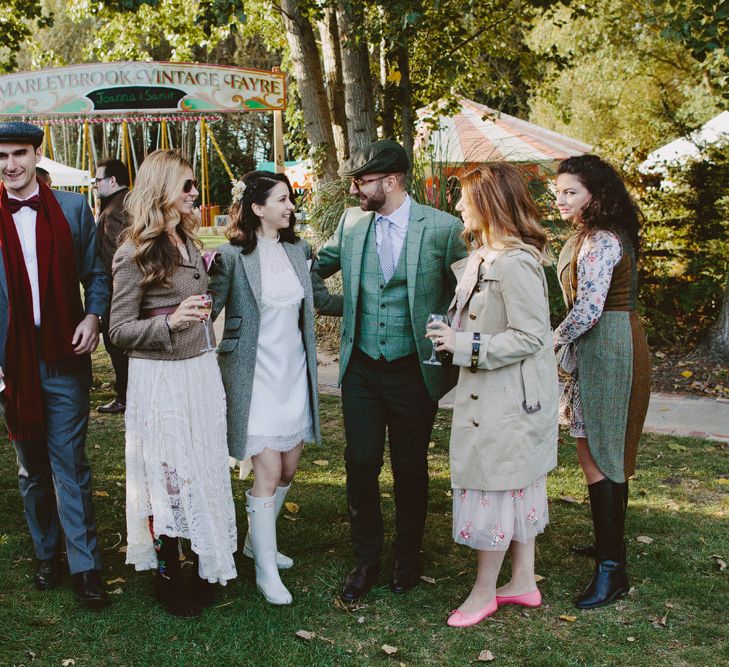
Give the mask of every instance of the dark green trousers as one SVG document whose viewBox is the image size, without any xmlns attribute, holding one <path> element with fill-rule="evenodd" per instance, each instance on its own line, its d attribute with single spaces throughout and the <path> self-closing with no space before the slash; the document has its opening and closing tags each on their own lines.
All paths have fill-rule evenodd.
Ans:
<svg viewBox="0 0 729 667">
<path fill-rule="evenodd" d="M 342 382 L 342 400 L 346 439 L 345 458 L 347 477 L 346 489 L 353 547 L 358 564 L 378 565 L 384 541 L 384 527 L 380 504 L 379 475 L 382 467 L 386 434 L 389 440 L 390 457 L 393 474 L 396 517 L 395 558 L 409 563 L 418 560 L 421 548 L 426 516 L 429 478 L 427 456 L 431 432 L 438 404 L 431 399 L 425 386 L 417 354 L 390 362 L 372 359 L 355 347 Z"/>
</svg>

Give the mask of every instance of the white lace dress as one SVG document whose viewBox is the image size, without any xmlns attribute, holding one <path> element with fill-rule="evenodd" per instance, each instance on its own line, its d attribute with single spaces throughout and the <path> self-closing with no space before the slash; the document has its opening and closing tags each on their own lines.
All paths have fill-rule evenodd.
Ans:
<svg viewBox="0 0 729 667">
<path fill-rule="evenodd" d="M 259 335 L 246 443 L 246 458 L 262 452 L 264 448 L 281 452 L 289 451 L 302 442 L 312 441 L 314 437 L 311 413 L 306 355 L 299 325 L 300 313 L 304 296 L 304 290 L 281 243 L 275 240 L 259 237 L 258 246 L 260 257 L 262 292 Z"/>
<path fill-rule="evenodd" d="M 127 547 L 126 562 L 139 570 L 156 569 L 157 559 L 152 538 L 164 535 L 189 539 L 199 559 L 200 576 L 211 582 L 224 584 L 237 576 L 233 555 L 237 546 L 236 522 L 228 464 L 226 410 L 225 394 L 215 353 L 209 352 L 193 358 L 178 360 L 129 359 L 129 384 L 125 421 L 126 431 Z"/>
</svg>

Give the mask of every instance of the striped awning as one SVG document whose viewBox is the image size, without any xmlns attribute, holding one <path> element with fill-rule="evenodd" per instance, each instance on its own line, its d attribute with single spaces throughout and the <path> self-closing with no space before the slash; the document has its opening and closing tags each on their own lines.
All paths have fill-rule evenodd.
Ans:
<svg viewBox="0 0 729 667">
<path fill-rule="evenodd" d="M 428 151 L 432 161 L 453 164 L 470 164 L 503 161 L 522 163 L 541 163 L 557 161 L 573 156 L 590 152 L 591 146 L 561 134 L 546 129 L 464 98 L 459 98 L 460 110 L 453 116 L 441 116 L 429 122 L 425 121 L 433 116 L 433 107 L 425 107 L 418 111 L 418 132 L 416 140 L 416 152 Z"/>
</svg>

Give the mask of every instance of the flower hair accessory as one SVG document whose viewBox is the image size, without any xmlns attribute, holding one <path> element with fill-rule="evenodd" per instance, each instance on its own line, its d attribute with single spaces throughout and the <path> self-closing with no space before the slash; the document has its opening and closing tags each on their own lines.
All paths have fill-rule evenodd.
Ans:
<svg viewBox="0 0 729 667">
<path fill-rule="evenodd" d="M 231 190 L 232 198 L 232 202 L 236 203 L 242 200 L 247 188 L 247 184 L 242 180 L 236 180 L 231 183 L 233 183 L 232 192 Z"/>
</svg>

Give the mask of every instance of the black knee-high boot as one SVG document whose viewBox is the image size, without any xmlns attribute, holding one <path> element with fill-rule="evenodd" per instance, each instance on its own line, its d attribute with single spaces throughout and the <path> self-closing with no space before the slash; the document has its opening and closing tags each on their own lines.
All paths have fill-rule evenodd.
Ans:
<svg viewBox="0 0 729 667">
<path fill-rule="evenodd" d="M 173 538 L 165 535 L 161 535 L 154 541 L 155 549 L 157 553 L 158 565 L 155 582 L 155 588 L 156 598 L 168 613 L 180 617 L 191 617 L 199 615 L 199 611 L 193 602 L 190 590 L 183 577 L 179 557 L 178 538 Z"/>
<path fill-rule="evenodd" d="M 630 590 L 626 570 L 626 554 L 624 540 L 624 524 L 627 502 L 627 485 L 613 482 L 606 478 L 588 486 L 595 536 L 596 564 L 592 579 L 583 593 L 575 601 L 575 606 L 582 609 L 595 608 L 612 602 L 624 596 Z"/>
<path fill-rule="evenodd" d="M 199 565 L 199 556 L 193 553 L 194 570 L 191 583 L 193 601 L 197 608 L 201 610 L 211 606 L 215 600 L 215 585 L 210 583 L 205 579 L 200 576 Z"/>
<path fill-rule="evenodd" d="M 597 558 L 597 553 L 594 541 L 590 544 L 585 544 L 573 545 L 570 550 L 575 555 L 588 557 L 593 559 Z M 622 485 L 621 483 L 623 493 L 624 507 L 625 512 L 627 512 L 628 501 L 629 497 L 629 487 L 627 479 Z"/>
</svg>

